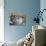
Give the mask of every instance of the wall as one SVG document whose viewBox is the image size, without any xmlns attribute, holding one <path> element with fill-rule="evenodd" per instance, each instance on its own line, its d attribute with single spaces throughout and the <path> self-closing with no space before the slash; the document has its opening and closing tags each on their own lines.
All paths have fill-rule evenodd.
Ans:
<svg viewBox="0 0 46 46">
<path fill-rule="evenodd" d="M 46 0 L 40 0 L 40 8 L 41 10 L 46 9 Z M 43 13 L 43 15 L 42 15 L 43 18 L 45 20 L 42 22 L 42 21 L 40 21 L 40 25 L 45 26 L 46 27 L 46 11 Z M 46 41 L 46 40 L 45 41 Z M 45 42 L 46 43 L 46 42 Z"/>
<path fill-rule="evenodd" d="M 8 41 L 17 41 L 21 38 L 25 36 L 28 32 L 32 30 L 32 24 L 34 24 L 33 21 L 34 17 L 38 16 L 34 13 L 37 12 L 40 10 L 40 0 L 4 0 L 4 39 Z M 24 26 L 10 26 L 9 23 L 9 17 L 8 19 L 9 15 L 8 17 L 10 11 L 14 11 L 26 14 L 26 18 L 27 16 L 26 21 L 26 25 Z"/>
<path fill-rule="evenodd" d="M 41 25 L 46 27 L 46 11 L 44 11 L 42 16 L 44 20 L 43 19 L 43 23 L 41 20 L 40 25 Z M 46 0 L 40 0 L 40 7 L 41 11 L 44 9 L 46 9 L 46 5 L 45 7 L 46 3 Z"/>
<path fill-rule="evenodd" d="M 0 0 L 0 42 L 2 42 L 4 41 L 4 10 L 3 5 L 4 7 L 3 3 L 4 4 L 3 0 Z M 1 44 L 2 43 L 0 43 L 0 44 Z"/>
</svg>

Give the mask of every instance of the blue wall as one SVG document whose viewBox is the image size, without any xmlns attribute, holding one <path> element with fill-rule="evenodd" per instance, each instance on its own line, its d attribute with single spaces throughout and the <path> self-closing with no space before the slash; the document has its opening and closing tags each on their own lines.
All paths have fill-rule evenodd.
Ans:
<svg viewBox="0 0 46 46">
<path fill-rule="evenodd" d="M 5 3 L 4 4 L 5 8 L 4 6 L 4 21 L 5 19 L 4 24 L 4 32 L 5 38 L 4 36 L 5 40 L 10 41 L 17 41 L 21 38 L 25 36 L 28 32 L 32 30 L 32 26 L 34 17 L 36 17 L 36 16 L 35 12 L 39 11 L 40 7 L 40 0 L 4 0 Z M 24 13 L 25 13 L 27 18 L 26 19 L 26 25 L 24 26 L 10 26 L 9 23 L 9 17 L 8 19 L 9 15 L 8 17 L 10 11 L 12 11 L 12 10 L 17 12 Z"/>
<path fill-rule="evenodd" d="M 45 26 L 46 28 L 46 11 L 44 11 L 42 17 L 43 17 L 43 21 L 44 22 L 40 21 L 40 25 Z M 46 9 L 46 0 L 41 0 L 40 3 L 40 10 L 43 11 L 41 10 Z"/>
</svg>

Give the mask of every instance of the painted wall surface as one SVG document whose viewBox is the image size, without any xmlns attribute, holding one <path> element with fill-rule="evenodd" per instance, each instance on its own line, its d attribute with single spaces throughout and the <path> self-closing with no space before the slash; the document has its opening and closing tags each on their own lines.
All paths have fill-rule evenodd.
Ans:
<svg viewBox="0 0 46 46">
<path fill-rule="evenodd" d="M 41 11 L 44 9 L 46 9 L 46 0 L 40 0 L 40 7 Z M 40 21 L 40 25 L 45 26 L 46 28 L 46 11 L 44 11 L 42 17 L 43 17 L 43 21 L 44 22 Z"/>
<path fill-rule="evenodd" d="M 0 44 L 4 41 L 4 10 L 3 5 L 4 7 L 3 3 L 4 4 L 3 0 L 0 0 L 0 41 L 1 43 Z M 0 46 L 1 46 L 2 45 L 0 45 Z"/>
<path fill-rule="evenodd" d="M 28 32 L 32 30 L 32 26 L 34 17 L 38 16 L 34 13 L 38 11 L 39 11 L 40 7 L 40 0 L 4 0 L 4 32 L 5 38 L 4 36 L 5 40 L 10 41 L 18 41 L 19 39 L 24 37 Z M 10 26 L 9 23 L 9 16 L 8 16 L 10 11 L 14 11 L 26 14 L 26 25 L 24 26 Z"/>
</svg>

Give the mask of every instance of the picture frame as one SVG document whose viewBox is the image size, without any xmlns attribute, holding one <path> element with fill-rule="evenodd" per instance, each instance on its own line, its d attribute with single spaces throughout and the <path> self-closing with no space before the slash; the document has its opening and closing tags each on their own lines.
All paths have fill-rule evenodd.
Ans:
<svg viewBox="0 0 46 46">
<path fill-rule="evenodd" d="M 26 23 L 26 15 L 22 14 L 15 14 L 11 13 L 9 17 L 10 18 L 9 21 L 9 25 L 25 25 Z"/>
</svg>

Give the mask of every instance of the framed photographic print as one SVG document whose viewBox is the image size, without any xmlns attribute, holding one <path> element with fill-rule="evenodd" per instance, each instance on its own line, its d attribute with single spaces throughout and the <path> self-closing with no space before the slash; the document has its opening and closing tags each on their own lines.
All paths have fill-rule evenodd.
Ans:
<svg viewBox="0 0 46 46">
<path fill-rule="evenodd" d="M 15 14 L 11 13 L 9 17 L 10 18 L 9 21 L 9 25 L 25 25 L 26 23 L 26 16 L 25 15 Z"/>
</svg>

